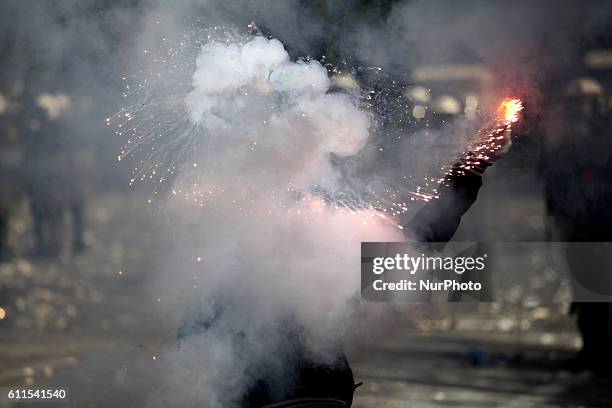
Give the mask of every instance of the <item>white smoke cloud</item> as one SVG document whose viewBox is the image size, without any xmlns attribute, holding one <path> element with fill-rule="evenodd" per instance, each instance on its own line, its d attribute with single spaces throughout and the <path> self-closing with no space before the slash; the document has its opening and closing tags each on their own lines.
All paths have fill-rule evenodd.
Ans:
<svg viewBox="0 0 612 408">
<path fill-rule="evenodd" d="M 311 183 L 332 185 L 336 175 L 329 166 L 329 154 L 352 155 L 361 149 L 367 140 L 370 125 L 368 116 L 358 109 L 354 100 L 349 95 L 328 93 L 330 80 L 324 67 L 317 61 L 291 61 L 282 44 L 277 40 L 269 40 L 259 36 L 241 43 L 212 42 L 203 46 L 196 62 L 196 70 L 193 76 L 193 89 L 186 99 L 190 119 L 197 125 L 198 136 L 206 140 L 199 175 L 213 174 L 208 183 L 223 184 L 225 188 L 242 187 L 245 182 L 265 190 L 281 190 L 291 187 L 302 190 L 309 187 Z M 243 180 L 246 173 L 250 181 Z"/>
<path fill-rule="evenodd" d="M 236 404 L 241 393 L 265 370 L 275 367 L 281 374 L 285 356 L 296 343 L 302 344 L 314 360 L 333 361 L 350 313 L 350 300 L 357 296 L 360 286 L 360 241 L 401 241 L 401 234 L 394 223 L 368 209 L 353 210 L 327 202 L 310 191 L 312 185 L 323 186 L 330 192 L 338 185 L 339 175 L 330 162 L 330 154 L 353 155 L 365 145 L 370 131 L 370 119 L 350 95 L 329 92 L 330 80 L 324 67 L 317 61 L 291 61 L 281 42 L 257 36 L 237 42 L 213 42 L 205 44 L 197 58 L 192 90 L 185 98 L 188 119 L 195 126 L 191 137 L 198 140 L 197 148 L 183 156 L 186 171 L 179 175 L 173 189 L 182 200 L 171 201 L 176 251 L 169 256 L 169 264 L 160 284 L 161 288 L 173 287 L 177 296 L 173 309 L 193 310 L 188 317 L 210 325 L 185 338 L 182 347 L 168 363 L 173 369 L 174 390 L 205 398 L 210 406 Z M 299 340 L 291 333 L 297 329 Z M 193 196 L 200 205 L 193 206 Z"/>
</svg>

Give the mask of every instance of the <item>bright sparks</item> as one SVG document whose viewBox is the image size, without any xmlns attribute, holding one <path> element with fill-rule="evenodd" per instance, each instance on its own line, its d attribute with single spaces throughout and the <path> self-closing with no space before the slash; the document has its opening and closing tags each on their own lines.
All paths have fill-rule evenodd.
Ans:
<svg viewBox="0 0 612 408">
<path fill-rule="evenodd" d="M 523 109 L 523 105 L 521 99 L 504 99 L 498 109 L 498 114 L 504 121 L 508 123 L 512 123 L 516 122 L 519 118 L 519 114 Z"/>
</svg>

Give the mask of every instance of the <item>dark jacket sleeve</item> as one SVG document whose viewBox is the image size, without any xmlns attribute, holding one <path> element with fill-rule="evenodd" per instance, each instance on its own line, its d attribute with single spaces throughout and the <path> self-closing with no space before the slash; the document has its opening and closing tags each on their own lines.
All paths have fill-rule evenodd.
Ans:
<svg viewBox="0 0 612 408">
<path fill-rule="evenodd" d="M 420 242 L 447 242 L 452 238 L 459 226 L 461 218 L 476 200 L 479 190 L 482 185 L 482 176 L 478 173 L 452 171 L 444 180 L 438 189 L 439 197 L 432 200 L 419 210 L 416 214 L 404 227 L 404 233 L 408 240 Z"/>
</svg>

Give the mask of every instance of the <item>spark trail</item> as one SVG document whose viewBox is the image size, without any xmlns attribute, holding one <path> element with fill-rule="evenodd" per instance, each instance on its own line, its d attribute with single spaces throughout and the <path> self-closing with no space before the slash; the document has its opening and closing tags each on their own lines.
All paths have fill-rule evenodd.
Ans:
<svg viewBox="0 0 612 408">
<path fill-rule="evenodd" d="M 399 181 L 387 181 L 375 188 L 358 179 L 345 183 L 325 155 L 351 156 L 365 145 L 372 124 L 376 125 L 375 110 L 376 91 L 360 90 L 351 94 L 330 92 L 331 83 L 329 73 L 338 73 L 338 69 L 308 59 L 291 61 L 280 42 L 266 39 L 258 34 L 254 25 L 250 25 L 251 33 L 241 34 L 222 26 L 205 31 L 198 30 L 176 42 L 164 41 L 156 51 L 143 50 L 153 60 L 149 68 L 125 80 L 124 97 L 132 102 L 106 122 L 128 140 L 116 158 L 121 161 L 128 157 L 134 165 L 130 184 L 148 181 L 154 185 L 150 201 L 162 191 L 201 207 L 215 207 L 215 197 L 230 193 L 237 211 L 252 211 L 256 200 L 274 201 L 288 212 L 295 211 L 311 217 L 309 206 L 300 209 L 302 197 L 319 197 L 327 207 L 340 211 L 358 211 L 366 222 L 382 222 L 397 224 L 395 219 L 408 211 L 411 202 L 432 200 L 438 197 L 437 186 L 457 168 L 452 167 L 458 156 L 464 163 L 463 170 L 468 170 L 492 153 L 493 147 L 517 119 L 522 106 L 518 100 L 506 100 L 500 106 L 495 119 L 478 132 L 469 149 L 475 156 L 458 155 L 441 164 L 438 175 L 416 178 L 407 174 Z M 245 165 L 258 173 L 248 185 L 226 178 L 227 166 Z"/>
</svg>

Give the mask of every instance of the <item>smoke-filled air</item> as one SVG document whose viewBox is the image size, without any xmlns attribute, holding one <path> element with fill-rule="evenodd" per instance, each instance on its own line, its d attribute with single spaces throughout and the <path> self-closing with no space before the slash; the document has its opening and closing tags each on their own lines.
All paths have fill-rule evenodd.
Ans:
<svg viewBox="0 0 612 408">
<path fill-rule="evenodd" d="M 355 155 L 365 146 L 372 127 L 371 113 L 365 111 L 359 93 L 330 92 L 331 82 L 327 71 L 318 61 L 303 59 L 291 60 L 281 41 L 257 35 L 228 34 L 201 44 L 196 57 L 182 52 L 173 58 L 193 58 L 189 61 L 170 61 L 171 65 L 192 63 L 191 88 L 180 97 L 148 94 L 109 120 L 119 133 L 126 132 L 131 138 L 118 158 L 135 161 L 140 180 L 154 180 L 154 200 L 163 192 L 169 196 L 163 203 L 170 210 L 177 248 L 170 256 L 161 280 L 164 287 L 174 286 L 185 310 L 185 336 L 175 356 L 179 361 L 197 361 L 192 372 L 181 367 L 179 378 L 186 383 L 180 392 L 204 396 L 211 406 L 239 396 L 266 370 L 282 370 L 283 355 L 296 352 L 287 348 L 287 337 L 301 336 L 308 349 L 303 351 L 317 360 L 333 362 L 340 347 L 346 321 L 351 314 L 351 301 L 359 295 L 360 241 L 397 241 L 403 239 L 396 218 L 361 201 L 352 205 L 336 199 L 346 184 L 331 158 Z M 165 90 L 164 75 L 146 87 Z M 179 300 L 172 308 L 182 309 Z M 190 380 L 200 383 L 196 388 Z"/>
<path fill-rule="evenodd" d="M 608 276 L 612 221 L 612 53 L 612 2 L 600 0 L 481 1 L 473 0 L 65 0 L 43 1 L 1 0 L 0 5 L 0 369 L 0 388 L 65 388 L 72 406 L 247 408 L 303 406 L 367 407 L 510 406 L 562 407 L 612 406 L 610 374 L 612 363 L 611 306 Z M 442 267 L 442 258 L 462 262 L 459 269 Z M 568 242 L 586 245 L 574 254 Z M 465 269 L 474 259 L 482 269 Z M 441 263 L 417 270 L 432 259 Z"/>
</svg>

